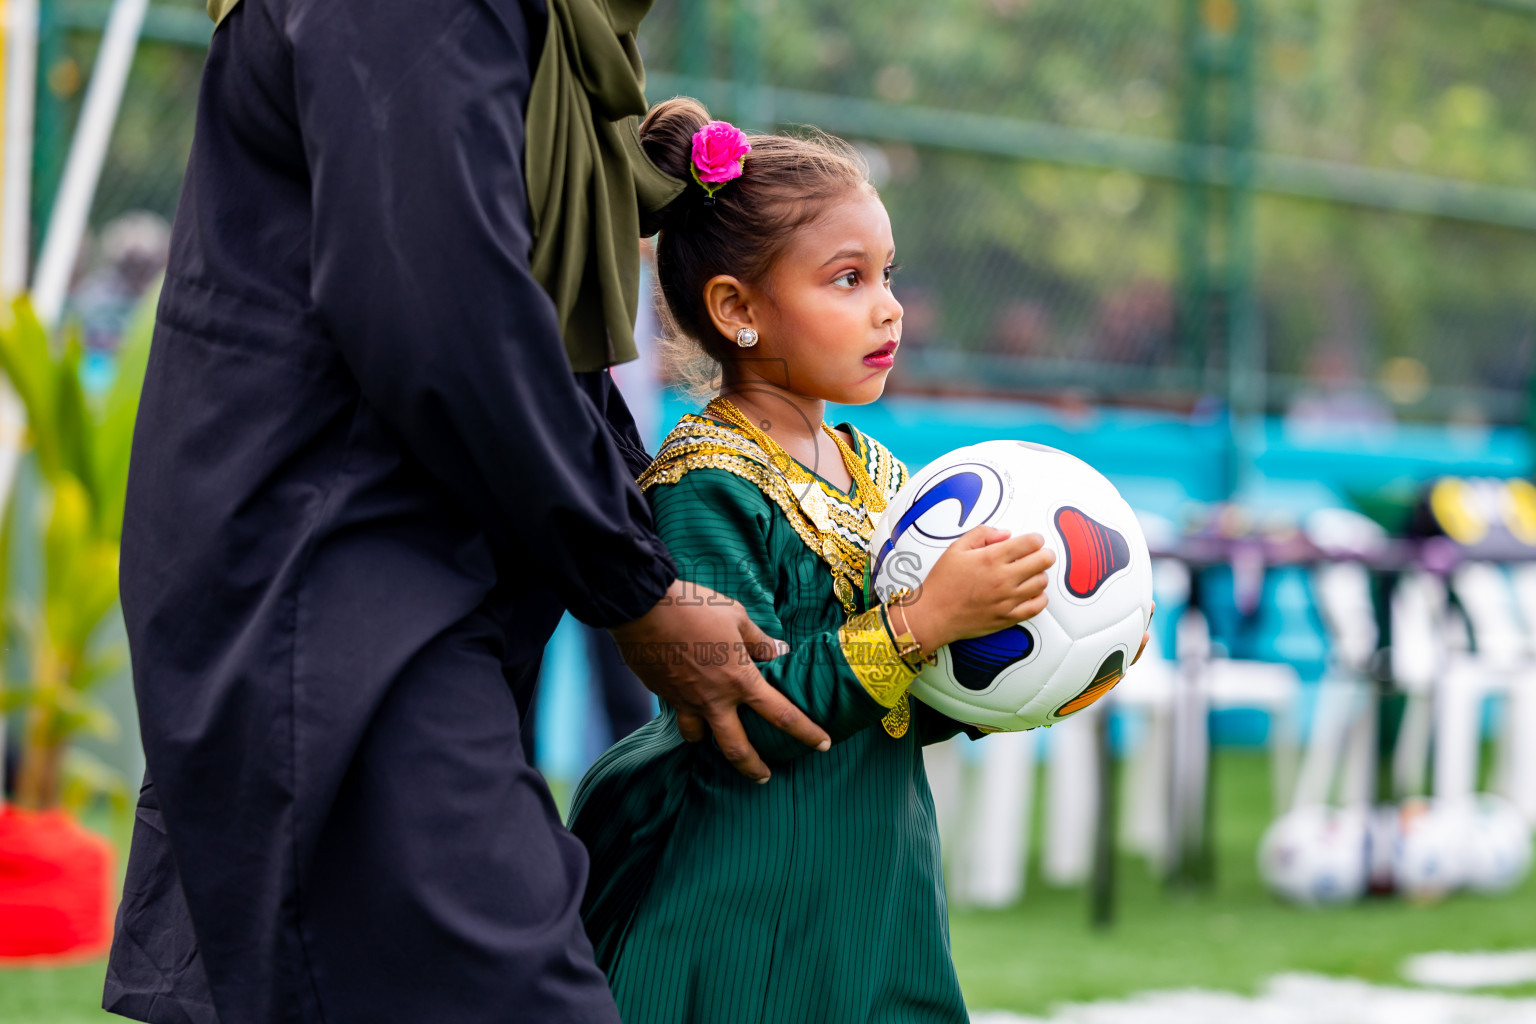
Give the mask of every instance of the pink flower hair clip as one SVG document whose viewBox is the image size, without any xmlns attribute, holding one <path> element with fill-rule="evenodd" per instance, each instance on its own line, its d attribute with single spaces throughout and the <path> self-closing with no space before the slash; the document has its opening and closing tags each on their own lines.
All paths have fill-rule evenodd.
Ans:
<svg viewBox="0 0 1536 1024">
<path fill-rule="evenodd" d="M 714 195 L 725 183 L 744 174 L 744 161 L 751 149 L 744 132 L 728 122 L 715 120 L 707 123 L 693 135 L 690 172 L 706 193 L 708 202 L 712 203 Z"/>
</svg>

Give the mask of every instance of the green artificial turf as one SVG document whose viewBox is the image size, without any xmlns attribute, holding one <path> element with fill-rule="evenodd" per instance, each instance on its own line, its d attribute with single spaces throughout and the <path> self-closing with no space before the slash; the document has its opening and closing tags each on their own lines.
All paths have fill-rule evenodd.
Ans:
<svg viewBox="0 0 1536 1024">
<path fill-rule="evenodd" d="M 9 969 L 0 971 L 0 1020 L 8 1024 L 103 1024 L 124 1019 L 106 1013 L 100 1009 L 104 971 L 104 960 L 76 966 L 48 969 Z"/>
<path fill-rule="evenodd" d="M 1089 927 L 1086 892 L 1048 888 L 1031 870 L 1025 901 L 1006 911 L 957 911 L 951 915 L 953 952 L 968 1003 L 973 1008 L 1040 1013 L 1061 1002 L 1118 997 L 1138 990 L 1201 987 L 1252 993 L 1265 978 L 1285 971 L 1308 971 L 1404 985 L 1399 971 L 1405 958 L 1418 952 L 1536 948 L 1536 875 L 1514 893 L 1493 897 L 1459 894 L 1435 905 L 1412 905 L 1388 896 L 1335 908 L 1297 908 L 1279 902 L 1263 889 L 1257 874 L 1256 847 L 1270 814 L 1266 758 L 1261 755 L 1228 751 L 1217 760 L 1217 877 L 1211 890 L 1202 893 L 1174 892 L 1150 877 L 1142 861 L 1124 857 L 1119 864 L 1116 922 L 1101 932 Z M 1501 990 L 1500 994 L 1529 994 L 1536 986 Z"/>
<path fill-rule="evenodd" d="M 1267 763 L 1263 755 L 1226 751 L 1217 758 L 1218 843 L 1217 880 L 1209 893 L 1170 893 L 1133 858 L 1120 863 L 1117 923 L 1101 933 L 1089 928 L 1087 897 L 1082 890 L 1051 890 L 1032 871 L 1026 900 L 1015 909 L 993 912 L 963 911 L 953 914 L 952 936 L 956 963 L 971 1007 L 1041 1013 L 1059 1002 L 1115 997 L 1138 990 L 1195 986 L 1252 992 L 1262 980 L 1279 972 L 1303 970 L 1403 984 L 1398 972 L 1404 958 L 1418 952 L 1536 947 L 1536 877 L 1514 894 L 1495 898 L 1460 895 L 1433 906 L 1411 906 L 1388 898 L 1336 909 L 1306 910 L 1285 906 L 1265 893 L 1257 878 L 1254 851 L 1269 814 Z M 0 1022 L 7 1024 L 72 1024 L 113 1020 L 98 1009 L 104 965 L 100 962 L 63 968 L 0 970 Z M 122 841 L 127 830 L 117 825 L 110 830 Z M 1536 993 L 1534 985 L 1509 994 Z"/>
<path fill-rule="evenodd" d="M 98 960 L 44 968 L 0 968 L 0 1021 L 4 1024 L 79 1024 L 83 1022 L 103 1023 L 123 1020 L 100 1009 L 106 960 Z M 117 872 L 116 892 L 120 890 L 132 828 L 132 807 L 124 807 L 112 813 L 103 806 L 83 818 L 86 825 L 111 839 L 118 851 L 115 867 Z"/>
</svg>

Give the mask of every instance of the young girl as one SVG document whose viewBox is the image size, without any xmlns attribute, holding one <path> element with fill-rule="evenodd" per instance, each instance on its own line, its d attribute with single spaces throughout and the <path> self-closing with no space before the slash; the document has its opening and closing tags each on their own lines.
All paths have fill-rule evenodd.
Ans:
<svg viewBox="0 0 1536 1024">
<path fill-rule="evenodd" d="M 1039 613 L 1051 555 L 1037 534 L 1014 538 L 985 526 L 963 537 L 934 565 L 918 599 L 892 607 L 868 607 L 862 584 L 868 537 L 908 471 L 886 448 L 848 424 L 824 425 L 824 403 L 864 404 L 879 397 L 900 343 L 902 308 L 890 290 L 894 251 L 889 219 L 854 150 L 831 138 L 742 137 L 690 99 L 674 99 L 652 108 L 641 129 L 642 144 L 661 169 L 696 182 L 662 215 L 656 267 L 675 337 L 689 338 L 718 363 L 723 387 L 702 414 L 683 417 L 640 480 L 682 578 L 741 602 L 752 619 L 790 650 L 761 666 L 764 675 L 832 736 L 830 751 L 812 751 L 742 709 L 748 736 L 772 767 L 772 780 L 759 787 L 737 773 L 712 744 L 683 742 L 670 710 L 608 751 L 589 772 L 575 795 L 571 829 L 588 845 L 592 868 L 583 917 L 627 1024 L 827 1024 L 959 1022 L 968 1019 L 951 961 L 934 811 L 920 746 L 952 736 L 963 727 L 905 696 L 922 656 L 953 640 L 1001 629 Z"/>
</svg>

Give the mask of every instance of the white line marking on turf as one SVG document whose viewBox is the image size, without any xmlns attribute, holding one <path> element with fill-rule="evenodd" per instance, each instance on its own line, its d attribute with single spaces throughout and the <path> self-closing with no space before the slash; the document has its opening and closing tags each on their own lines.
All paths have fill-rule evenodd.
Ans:
<svg viewBox="0 0 1536 1024">
<path fill-rule="evenodd" d="M 1452 988 L 1480 988 L 1516 985 L 1536 982 L 1536 949 L 1498 952 L 1436 952 L 1411 957 L 1404 964 L 1401 972 L 1404 978 L 1417 984 Z"/>
<path fill-rule="evenodd" d="M 1027 1017 L 999 1011 L 974 1012 L 972 1024 L 1536 1024 L 1536 999 L 1521 999 L 1373 985 L 1363 981 L 1304 974 L 1281 974 L 1267 981 L 1258 997 L 1196 989 L 1139 993 L 1120 1000 L 1060 1005 L 1049 1017 Z"/>
</svg>

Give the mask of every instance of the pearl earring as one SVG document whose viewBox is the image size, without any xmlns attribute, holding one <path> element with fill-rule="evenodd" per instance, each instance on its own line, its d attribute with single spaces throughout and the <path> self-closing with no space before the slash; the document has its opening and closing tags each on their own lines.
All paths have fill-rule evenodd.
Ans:
<svg viewBox="0 0 1536 1024">
<path fill-rule="evenodd" d="M 755 346 L 759 339 L 758 333 L 754 329 L 745 327 L 738 330 L 736 334 L 736 341 L 739 346 L 745 348 Z"/>
</svg>

